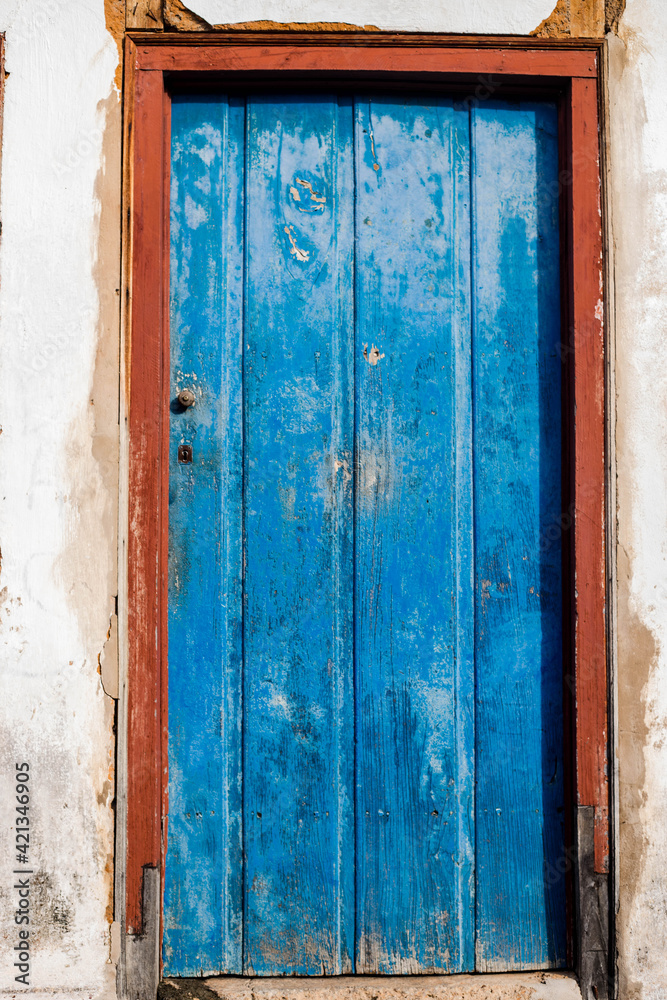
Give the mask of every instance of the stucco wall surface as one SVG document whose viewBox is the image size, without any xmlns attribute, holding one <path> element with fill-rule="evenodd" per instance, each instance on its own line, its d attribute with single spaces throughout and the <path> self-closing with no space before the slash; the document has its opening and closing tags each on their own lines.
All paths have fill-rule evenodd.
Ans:
<svg viewBox="0 0 667 1000">
<path fill-rule="evenodd" d="M 615 279 L 616 345 L 618 536 L 618 755 L 620 826 L 619 851 L 620 881 L 618 929 L 620 996 L 625 1000 L 664 1000 L 667 996 L 667 496 L 667 186 L 667 5 L 661 0 L 629 0 L 617 36 L 609 37 L 609 65 L 610 183 Z"/>
<path fill-rule="evenodd" d="M 32 988 L 84 988 L 91 997 L 113 988 L 113 967 L 109 960 L 113 853 L 113 700 L 104 694 L 97 662 L 108 631 L 115 592 L 117 464 L 117 321 L 120 121 L 113 79 L 119 52 L 105 25 L 103 0 L 0 0 L 0 30 L 6 32 L 6 80 L 1 184 L 2 237 L 0 247 L 0 550 L 0 989 L 16 989 L 13 949 L 19 938 L 14 916 L 18 901 L 16 868 L 30 871 Z M 30 864 L 16 862 L 13 778 L 17 761 L 30 763 Z"/>
<path fill-rule="evenodd" d="M 413 31 L 435 31 L 455 33 L 469 33 L 529 34 L 554 8 L 554 0 L 433 0 L 427 3 L 408 3 L 403 0 L 191 0 L 187 5 L 191 11 L 211 24 L 266 20 L 282 22 L 345 22 L 358 25 L 371 24 L 383 30 Z"/>
<path fill-rule="evenodd" d="M 0 31 L 6 32 L 6 77 L 0 206 L 3 224 L 0 245 L 0 744 L 0 990 L 17 991 L 11 955 L 16 940 L 13 778 L 16 761 L 31 762 L 31 987 L 67 996 L 101 997 L 115 993 L 111 944 L 115 701 L 104 692 L 99 664 L 117 593 L 116 572 L 119 246 L 120 242 L 120 107 L 116 81 L 119 51 L 106 23 L 123 15 L 118 0 L 0 0 Z M 663 0 L 629 0 L 616 35 L 609 35 L 609 153 L 616 343 L 615 387 L 618 508 L 618 739 L 620 866 L 618 941 L 621 1000 L 664 1000 L 667 996 L 667 497 L 667 113 L 667 6 Z M 552 12 L 553 0 L 443 0 L 423 5 L 391 0 L 194 0 L 189 9 L 213 25 L 253 20 L 351 22 L 387 29 L 529 34 Z M 106 665 L 106 689 L 114 694 L 113 655 Z"/>
</svg>

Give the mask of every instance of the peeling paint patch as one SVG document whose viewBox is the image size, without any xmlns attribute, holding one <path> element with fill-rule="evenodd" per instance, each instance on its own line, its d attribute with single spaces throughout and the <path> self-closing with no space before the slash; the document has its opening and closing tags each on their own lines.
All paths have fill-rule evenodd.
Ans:
<svg viewBox="0 0 667 1000">
<path fill-rule="evenodd" d="M 207 221 L 208 217 L 208 213 L 204 207 L 195 203 L 193 199 L 188 195 L 186 199 L 185 210 L 185 216 L 189 227 L 194 230 Z"/>
<path fill-rule="evenodd" d="M 323 211 L 326 200 L 326 195 L 319 196 L 314 190 L 311 183 L 306 180 L 297 177 L 295 182 L 299 185 L 307 189 L 310 193 L 310 200 L 316 203 L 315 206 L 309 206 L 309 209 L 299 209 L 302 211 Z M 300 197 L 297 191 L 297 196 L 294 200 L 301 201 Z"/>
<path fill-rule="evenodd" d="M 368 127 L 370 141 L 371 145 L 371 150 L 373 161 L 373 169 L 379 172 L 380 168 L 377 157 L 374 139 L 374 134 L 372 126 L 371 117 L 369 111 L 369 129 Z"/>
<path fill-rule="evenodd" d="M 570 0 L 558 0 L 551 14 L 543 20 L 530 34 L 540 37 L 569 37 L 570 33 Z"/>
<path fill-rule="evenodd" d="M 203 18 L 195 14 L 179 0 L 164 0 L 163 7 L 163 14 L 165 27 L 172 30 L 189 31 L 202 31 L 211 29 L 211 25 Z"/>
<path fill-rule="evenodd" d="M 298 247 L 296 240 L 292 232 L 293 227 L 286 225 L 284 227 L 284 231 L 287 235 L 291 245 L 290 253 L 295 257 L 295 259 L 301 262 L 308 262 L 310 256 L 309 252 Z"/>
<path fill-rule="evenodd" d="M 106 640 L 98 659 L 102 684 L 105 694 L 115 700 L 119 698 L 118 657 L 118 620 L 115 611 L 110 618 L 110 622 Z"/>
<path fill-rule="evenodd" d="M 370 351 L 368 351 L 368 345 L 364 343 L 363 355 L 365 359 L 370 365 L 375 366 L 378 364 L 379 360 L 385 357 L 385 353 L 380 353 L 379 348 L 373 344 Z"/>
<path fill-rule="evenodd" d="M 347 482 L 351 481 L 352 477 L 348 461 L 346 460 L 341 460 L 337 459 L 335 462 L 335 467 L 337 471 L 343 468 L 343 473 L 344 481 Z"/>
<path fill-rule="evenodd" d="M 540 37 L 603 37 L 605 29 L 606 17 L 606 7 L 605 0 L 557 0 L 555 7 L 549 16 L 545 18 L 531 34 Z"/>
<path fill-rule="evenodd" d="M 122 85 L 122 57 L 125 26 L 125 0 L 104 0 L 104 11 L 106 28 L 112 36 L 116 44 L 118 52 L 118 64 L 116 70 L 114 81 L 116 89 L 120 92 Z"/>
</svg>

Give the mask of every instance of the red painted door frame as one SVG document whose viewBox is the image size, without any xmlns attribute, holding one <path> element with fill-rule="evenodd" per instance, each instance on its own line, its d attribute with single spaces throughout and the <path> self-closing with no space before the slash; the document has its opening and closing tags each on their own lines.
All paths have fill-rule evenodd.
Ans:
<svg viewBox="0 0 667 1000">
<path fill-rule="evenodd" d="M 127 934 L 142 931 L 142 869 L 163 868 L 167 831 L 167 608 L 168 412 L 168 196 L 170 87 L 176 83 L 280 79 L 296 84 L 319 77 L 464 87 L 474 100 L 482 101 L 493 92 L 558 93 L 561 111 L 561 197 L 564 319 L 561 346 L 565 368 L 564 515 L 555 530 L 563 531 L 569 648 L 563 672 L 567 723 L 566 746 L 570 761 L 571 841 L 581 864 L 581 836 L 576 817 L 583 806 L 595 829 L 589 854 L 595 876 L 609 873 L 608 712 L 606 636 L 604 287 L 598 105 L 599 43 L 570 45 L 548 41 L 381 33 L 231 32 L 189 35 L 131 33 L 125 41 L 125 144 L 127 281 L 126 428 L 129 451 L 129 513 L 127 531 L 127 807 L 125 895 Z"/>
</svg>

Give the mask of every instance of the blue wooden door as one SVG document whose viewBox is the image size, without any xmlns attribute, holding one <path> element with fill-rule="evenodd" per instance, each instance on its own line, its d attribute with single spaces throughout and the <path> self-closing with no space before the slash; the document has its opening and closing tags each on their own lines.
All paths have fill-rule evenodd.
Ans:
<svg viewBox="0 0 667 1000">
<path fill-rule="evenodd" d="M 443 98 L 272 95 L 242 97 L 176 96 L 172 104 L 169 650 L 169 792 L 163 946 L 165 974 L 334 975 L 353 972 L 389 974 L 560 967 L 565 959 L 563 859 L 562 617 L 560 520 L 561 418 L 556 107 L 547 103 L 487 102 L 479 107 Z M 194 406 L 177 402 L 182 389 L 193 393 Z"/>
</svg>

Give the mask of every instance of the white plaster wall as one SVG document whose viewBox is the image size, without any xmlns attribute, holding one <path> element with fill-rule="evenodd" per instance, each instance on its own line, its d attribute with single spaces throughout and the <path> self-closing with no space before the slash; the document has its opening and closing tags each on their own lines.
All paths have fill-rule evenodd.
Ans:
<svg viewBox="0 0 667 1000">
<path fill-rule="evenodd" d="M 664 1000 L 667 996 L 667 678 L 667 85 L 667 4 L 662 0 L 629 0 L 617 36 L 609 39 L 611 201 L 615 254 L 618 517 L 619 539 L 619 659 L 620 899 L 618 939 L 622 1000 Z"/>
<path fill-rule="evenodd" d="M 14 991 L 10 954 L 14 941 L 12 778 L 15 760 L 30 760 L 33 786 L 31 866 L 39 875 L 33 925 L 32 988 L 95 996 L 114 994 L 109 935 L 113 810 L 113 701 L 103 693 L 97 663 L 109 623 L 110 599 L 115 592 L 115 409 L 117 400 L 116 315 L 120 125 L 114 80 L 118 51 L 105 25 L 104 0 L 0 0 L 0 31 L 6 32 L 7 71 L 0 202 L 3 226 L 0 247 L 0 851 L 0 990 Z M 619 707 L 621 862 L 619 937 L 620 1000 L 667 999 L 667 599 L 667 86 L 667 5 L 664 0 L 629 0 L 617 36 L 609 37 L 610 161 L 616 285 L 619 547 Z M 419 5 L 401 0 L 192 0 L 190 8 L 213 24 L 251 20 L 351 22 L 388 29 L 491 33 L 528 33 L 550 12 L 556 0 L 445 0 Z"/>
<path fill-rule="evenodd" d="M 32 987 L 86 988 L 86 996 L 100 996 L 113 982 L 107 913 L 112 882 L 113 702 L 102 691 L 97 660 L 108 629 L 115 561 L 113 429 L 100 430 L 99 415 L 108 412 L 108 400 L 94 400 L 94 371 L 100 359 L 101 302 L 93 272 L 99 265 L 100 202 L 95 193 L 103 168 L 102 147 L 107 101 L 112 93 L 118 51 L 105 26 L 103 0 L 0 0 L 0 30 L 6 32 L 6 85 L 1 186 L 0 301 L 0 550 L 0 989 L 15 989 L 12 949 L 17 940 L 15 927 L 13 778 L 16 762 L 29 761 L 31 777 Z"/>
<path fill-rule="evenodd" d="M 529 34 L 552 11 L 556 0 L 433 0 L 417 3 L 400 0 L 192 0 L 187 6 L 210 24 L 233 23 L 257 20 L 273 20 L 279 22 L 343 22 L 358 25 L 371 24 L 383 30 L 410 31 L 434 31 L 456 33 Z"/>
</svg>

